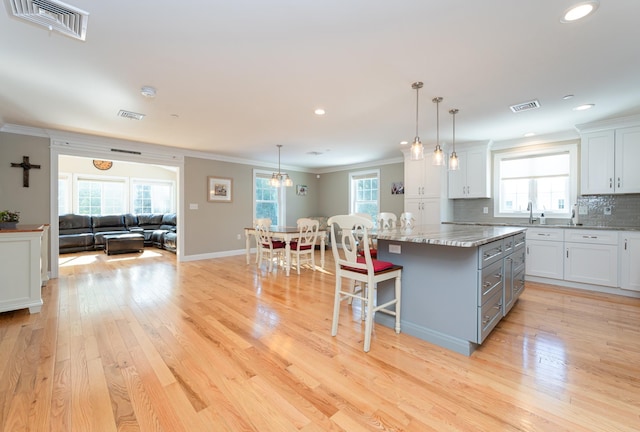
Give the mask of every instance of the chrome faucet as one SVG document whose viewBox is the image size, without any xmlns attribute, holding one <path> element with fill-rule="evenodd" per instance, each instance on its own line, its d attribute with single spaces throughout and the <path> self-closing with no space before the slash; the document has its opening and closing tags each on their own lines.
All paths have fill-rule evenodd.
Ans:
<svg viewBox="0 0 640 432">
<path fill-rule="evenodd" d="M 529 224 L 534 224 L 532 223 L 538 219 L 533 219 L 533 206 L 532 201 L 529 201 L 528 203 L 527 210 L 530 214 L 529 215 Z"/>
</svg>

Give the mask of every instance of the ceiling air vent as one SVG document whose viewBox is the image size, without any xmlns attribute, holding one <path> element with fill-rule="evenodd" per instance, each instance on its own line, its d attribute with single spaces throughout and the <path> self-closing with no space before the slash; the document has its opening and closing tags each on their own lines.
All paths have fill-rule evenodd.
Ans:
<svg viewBox="0 0 640 432">
<path fill-rule="evenodd" d="M 84 41 L 86 36 L 87 24 L 89 13 L 74 7 L 58 1 L 46 0 L 9 0 L 12 9 L 13 15 L 21 19 L 27 20 L 47 28 L 51 31 L 55 30 L 65 35 Z"/>
<path fill-rule="evenodd" d="M 143 114 L 133 112 L 124 110 L 120 110 L 118 113 L 118 116 L 121 117 L 130 119 L 141 120 L 146 116 Z"/>
<path fill-rule="evenodd" d="M 510 106 L 510 109 L 515 113 L 539 108 L 540 104 L 538 100 L 535 100 L 531 101 Z"/>
</svg>

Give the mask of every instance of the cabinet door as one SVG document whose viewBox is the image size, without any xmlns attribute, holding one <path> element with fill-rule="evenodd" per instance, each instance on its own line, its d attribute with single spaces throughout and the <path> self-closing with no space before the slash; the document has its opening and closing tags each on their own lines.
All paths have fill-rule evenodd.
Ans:
<svg viewBox="0 0 640 432">
<path fill-rule="evenodd" d="M 526 258 L 526 275 L 543 277 L 557 279 L 563 279 L 564 271 L 563 246 L 563 242 L 536 240 L 527 240 L 526 249 L 527 253 Z"/>
<path fill-rule="evenodd" d="M 620 234 L 619 250 L 620 256 L 620 288 L 629 290 L 640 291 L 640 232 L 624 232 Z"/>
<path fill-rule="evenodd" d="M 441 220 L 440 209 L 440 198 L 424 198 L 422 199 L 406 199 L 404 205 L 405 211 L 413 213 L 416 225 L 433 224 L 440 224 Z"/>
<path fill-rule="evenodd" d="M 616 193 L 640 193 L 640 169 L 638 169 L 638 162 L 640 162 L 640 127 L 631 127 L 617 130 L 615 134 L 615 187 Z"/>
<path fill-rule="evenodd" d="M 471 150 L 467 152 L 465 165 L 466 169 L 466 198 L 490 198 L 490 190 L 488 170 L 487 155 L 486 149 L 479 149 L 477 150 Z"/>
<path fill-rule="evenodd" d="M 404 163 L 404 175 L 405 199 L 420 198 L 424 193 L 424 161 L 414 161 L 407 157 L 406 156 Z M 405 208 L 405 212 L 410 210 Z"/>
<path fill-rule="evenodd" d="M 617 261 L 617 253 L 618 247 L 613 245 L 609 245 L 565 242 L 565 269 L 564 274 L 565 280 L 606 286 L 617 287 L 617 278 L 618 274 Z"/>
<path fill-rule="evenodd" d="M 584 134 L 581 140 L 581 194 L 605 194 L 614 193 L 615 134 L 613 130 L 604 131 Z"/>
<path fill-rule="evenodd" d="M 468 165 L 467 152 L 457 152 L 459 160 L 459 169 L 454 171 L 448 171 L 448 197 L 451 199 L 464 198 L 466 197 L 467 179 L 466 166 Z"/>
</svg>

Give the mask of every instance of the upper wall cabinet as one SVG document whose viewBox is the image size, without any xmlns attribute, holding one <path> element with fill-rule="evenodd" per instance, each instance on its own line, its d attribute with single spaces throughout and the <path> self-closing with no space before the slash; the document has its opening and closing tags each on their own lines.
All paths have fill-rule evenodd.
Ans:
<svg viewBox="0 0 640 432">
<path fill-rule="evenodd" d="M 471 198 L 490 198 L 491 194 L 490 173 L 490 151 L 488 143 L 477 144 L 461 145 L 456 150 L 459 160 L 459 169 L 455 171 L 448 171 L 448 196 L 450 199 Z"/>
<path fill-rule="evenodd" d="M 640 157 L 640 126 L 634 126 L 599 130 L 581 134 L 581 195 L 598 194 L 619 194 L 640 193 L 640 170 L 636 167 Z"/>
</svg>

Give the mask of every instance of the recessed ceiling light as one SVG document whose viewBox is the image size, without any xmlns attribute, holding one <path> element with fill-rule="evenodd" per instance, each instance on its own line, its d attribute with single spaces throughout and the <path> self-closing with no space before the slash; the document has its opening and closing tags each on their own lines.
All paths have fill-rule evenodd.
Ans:
<svg viewBox="0 0 640 432">
<path fill-rule="evenodd" d="M 400 144 L 403 145 L 407 145 L 408 143 L 408 141 L 401 141 Z"/>
<path fill-rule="evenodd" d="M 315 109 L 314 113 L 319 116 L 325 115 L 325 110 L 321 108 L 316 108 L 318 109 Z"/>
<path fill-rule="evenodd" d="M 592 108 L 596 105 L 594 104 L 584 104 L 579 106 L 578 106 L 573 109 L 576 111 L 578 111 L 587 110 Z"/>
<path fill-rule="evenodd" d="M 524 136 L 525 137 L 531 137 L 537 135 L 533 132 L 527 132 L 529 133 L 525 133 Z"/>
<path fill-rule="evenodd" d="M 144 97 L 151 98 L 155 98 L 156 96 L 156 90 L 154 87 L 148 86 L 143 86 L 141 89 L 141 93 Z"/>
<path fill-rule="evenodd" d="M 566 10 L 562 17 L 561 22 L 566 23 L 574 22 L 583 18 L 593 13 L 599 7 L 599 2 L 595 0 L 578 3 Z"/>
<path fill-rule="evenodd" d="M 568 94 L 562 97 L 563 100 L 567 100 L 572 98 L 575 96 L 572 94 Z"/>
</svg>

